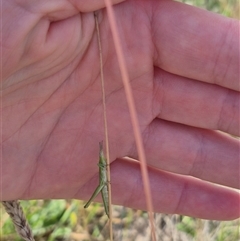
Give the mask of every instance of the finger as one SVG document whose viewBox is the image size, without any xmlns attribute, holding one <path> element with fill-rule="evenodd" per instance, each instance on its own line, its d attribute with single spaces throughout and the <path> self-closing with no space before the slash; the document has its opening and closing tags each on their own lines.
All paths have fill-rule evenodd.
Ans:
<svg viewBox="0 0 240 241">
<path fill-rule="evenodd" d="M 51 1 L 46 5 L 41 1 L 34 5 L 34 3 L 27 5 L 28 2 L 21 3 L 20 6 L 15 3 L 6 1 L 4 4 L 4 11 L 10 14 L 3 17 L 3 57 L 4 55 L 3 64 L 4 68 L 3 77 L 6 79 L 11 76 L 5 83 L 4 87 L 15 84 L 16 80 L 23 79 L 30 79 L 34 81 L 50 76 L 62 69 L 68 64 L 73 62 L 80 53 L 86 49 L 92 36 L 94 29 L 94 23 L 93 14 L 87 13 L 81 18 L 79 12 L 72 5 L 61 2 L 57 3 L 53 6 Z M 54 18 L 50 13 L 59 17 Z M 73 69 L 77 64 L 74 62 Z M 15 27 L 17 22 L 19 27 Z"/>
<path fill-rule="evenodd" d="M 35 14 L 46 17 L 53 21 L 57 21 L 65 19 L 71 17 L 76 14 L 80 12 L 91 12 L 96 11 L 105 7 L 105 1 L 103 0 L 91 0 L 87 1 L 81 0 L 62 0 L 38 1 L 25 0 L 20 3 L 16 4 L 19 7 L 25 10 L 30 13 Z M 126 1 L 124 0 L 115 0 L 111 1 L 113 5 L 122 2 Z"/>
<path fill-rule="evenodd" d="M 239 24 L 238 20 L 233 20 L 190 6 L 172 1 L 154 1 L 154 9 L 152 22 L 153 40 L 156 52 L 155 59 L 155 63 L 158 67 L 175 74 L 181 75 L 186 77 L 220 85 L 235 90 L 240 90 L 239 79 L 239 50 L 238 42 Z"/>
<path fill-rule="evenodd" d="M 5 1 L 3 4 L 4 13 L 8 13 L 3 17 L 3 56 L 8 56 L 3 60 L 4 68 L 4 78 L 9 77 L 16 70 L 43 59 L 48 55 L 52 55 L 50 60 L 44 64 L 55 72 L 65 67 L 66 63 L 62 66 L 63 59 L 73 61 L 77 55 L 84 51 L 87 47 L 94 31 L 94 21 L 92 12 L 105 6 L 104 0 L 81 1 L 75 0 L 70 1 L 66 0 L 36 1 L 31 1 L 27 0 L 19 2 L 13 1 Z M 33 65 L 28 72 L 30 73 L 34 72 L 34 77 L 39 75 L 46 78 L 54 72 L 47 73 L 44 77 L 42 72 L 38 73 L 43 68 L 42 65 L 35 70 Z M 124 0 L 114 0 L 113 4 L 119 3 Z M 16 76 L 15 76 L 7 82 L 12 82 Z M 24 78 L 33 78 L 33 76 L 28 76 Z M 20 27 L 16 29 L 16 23 Z M 19 76 L 18 72 L 16 75 Z M 9 50 L 14 49 L 14 51 Z M 53 68 L 53 63 L 55 64 Z"/>
<path fill-rule="evenodd" d="M 103 0 L 93 0 L 89 1 L 81 0 L 71 0 L 71 1 L 78 9 L 82 9 L 80 10 L 85 12 L 94 11 L 104 8 L 105 7 L 106 7 L 105 1 Z M 111 4 L 117 4 L 121 2 L 123 2 L 126 0 L 111 0 Z"/>
<path fill-rule="evenodd" d="M 3 75 L 4 82 L 3 87 L 6 91 L 7 87 L 9 93 L 30 83 L 36 82 L 45 78 L 51 77 L 59 71 L 63 71 L 69 75 L 78 66 L 79 62 L 92 40 L 95 27 L 93 13 L 79 13 L 79 10 L 68 1 L 40 1 L 36 2 L 23 1 L 20 6 L 13 6 L 12 2 L 4 3 L 4 11 L 12 13 L 4 18 L 3 43 L 3 57 L 4 55 L 3 64 L 4 68 Z M 62 83 L 66 78 L 66 74 L 60 74 L 59 83 Z M 19 28 L 16 28 L 16 23 L 19 23 Z M 95 51 L 94 46 L 90 49 Z M 95 46 L 97 51 L 97 44 Z"/>
<path fill-rule="evenodd" d="M 154 212 L 174 213 L 207 219 L 222 220 L 231 220 L 239 217 L 239 194 L 232 190 L 210 184 L 194 178 L 181 176 L 150 168 L 149 169 L 150 182 Z M 114 204 L 121 205 L 137 209 L 146 210 L 146 203 L 143 190 L 143 186 L 139 163 L 130 161 L 125 159 L 119 159 L 111 164 L 111 179 L 112 199 Z M 89 195 L 89 186 L 87 185 L 78 192 L 81 197 Z M 101 200 L 99 196 L 97 200 Z M 97 182 L 97 177 L 95 181 Z"/>
<path fill-rule="evenodd" d="M 240 145 L 238 140 L 227 135 L 219 132 L 200 129 L 160 120 L 154 120 L 144 134 L 144 144 L 148 165 L 152 166 L 156 168 L 180 174 L 193 176 L 204 180 L 223 185 L 235 188 L 240 188 L 239 177 L 239 149 Z M 138 159 L 137 152 L 133 151 L 132 158 Z"/>
<path fill-rule="evenodd" d="M 240 135 L 239 115 L 240 105 L 240 96 L 239 92 L 227 89 L 222 87 L 201 82 L 197 82 L 193 80 L 184 78 L 176 75 L 170 74 L 158 68 L 155 68 L 154 75 L 154 96 L 153 107 L 156 114 L 155 115 L 163 119 L 188 125 L 208 129 L 219 130 L 238 136 Z"/>
</svg>

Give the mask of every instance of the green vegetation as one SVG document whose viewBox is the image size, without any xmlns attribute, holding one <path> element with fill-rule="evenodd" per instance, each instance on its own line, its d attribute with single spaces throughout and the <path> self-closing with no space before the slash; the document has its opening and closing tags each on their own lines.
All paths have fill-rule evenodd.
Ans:
<svg viewBox="0 0 240 241">
<path fill-rule="evenodd" d="M 183 2 L 187 4 L 197 6 L 208 10 L 214 12 L 224 15 L 228 17 L 237 18 L 235 19 L 240 19 L 239 10 L 239 0 L 176 0 L 182 2 Z"/>
<path fill-rule="evenodd" d="M 71 232 L 73 228 L 76 224 L 78 219 L 77 214 L 79 206 L 78 202 L 74 200 L 69 203 L 65 200 L 50 200 L 46 201 L 40 200 L 33 200 L 29 201 L 22 201 L 21 203 L 27 218 L 27 219 L 31 226 L 35 237 L 48 237 L 42 240 L 53 241 L 58 237 L 67 237 Z M 2 229 L 1 240 L 12 240 L 16 241 L 21 240 L 16 234 L 14 226 L 11 221 L 10 218 L 6 218 L 7 214 L 5 212 L 2 216 L 2 221 L 1 225 Z"/>
<path fill-rule="evenodd" d="M 34 200 L 30 201 L 22 201 L 21 203 L 27 218 L 33 230 L 36 241 L 105 241 L 109 240 L 108 219 L 106 215 L 102 204 L 94 203 L 87 209 L 83 208 L 85 202 L 77 200 Z M 240 232 L 239 220 L 225 222 L 221 222 L 197 219 L 185 216 L 173 215 L 156 214 L 155 217 L 157 232 L 157 240 L 172 240 L 173 236 L 175 240 L 188 241 L 239 241 L 239 230 Z M 147 213 L 139 210 L 134 210 L 127 208 L 118 206 L 114 206 L 113 211 L 113 229 L 115 240 L 125 240 L 129 241 L 140 240 L 149 240 L 150 235 L 150 231 Z M 1 206 L 0 210 L 2 214 L 0 240 L 5 241 L 23 241 L 18 236 L 10 219 Z"/>
</svg>

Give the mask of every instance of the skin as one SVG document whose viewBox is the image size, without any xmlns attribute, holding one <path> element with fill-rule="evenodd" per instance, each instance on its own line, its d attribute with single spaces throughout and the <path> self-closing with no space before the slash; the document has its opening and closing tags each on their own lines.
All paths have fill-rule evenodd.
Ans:
<svg viewBox="0 0 240 241">
<path fill-rule="evenodd" d="M 101 9 L 98 14 L 102 42 L 110 148 L 112 196 L 113 203 L 139 209 L 146 208 L 141 176 L 138 162 L 122 158 L 126 156 L 138 159 L 126 100 L 104 2 L 93 0 L 86 1 L 80 0 L 23 1 L 10 0 L 3 1 L 2 43 L 2 143 L 1 200 L 71 198 L 88 200 L 98 183 L 98 144 L 104 137 L 98 46 L 94 23 L 93 11 Z M 239 22 L 202 10 L 172 1 L 146 0 L 115 1 L 114 9 L 122 45 L 127 64 L 142 133 L 148 165 L 154 210 L 158 212 L 183 214 L 196 217 L 219 220 L 231 220 L 239 217 L 239 193 L 232 188 L 239 189 L 239 140 L 227 134 L 239 136 Z"/>
</svg>

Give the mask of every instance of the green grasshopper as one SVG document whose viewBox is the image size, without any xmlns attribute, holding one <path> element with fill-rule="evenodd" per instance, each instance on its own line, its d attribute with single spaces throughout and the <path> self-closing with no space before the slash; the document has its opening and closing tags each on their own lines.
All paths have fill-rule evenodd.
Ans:
<svg viewBox="0 0 240 241">
<path fill-rule="evenodd" d="M 103 142 L 100 142 L 99 144 L 100 148 L 99 155 L 99 164 L 98 162 L 99 170 L 99 184 L 95 190 L 91 197 L 84 207 L 85 208 L 87 208 L 90 204 L 93 199 L 101 192 L 103 202 L 106 213 L 109 218 L 109 210 L 108 189 L 107 182 L 108 184 L 107 173 L 107 162 L 104 156 L 103 151 Z"/>
</svg>

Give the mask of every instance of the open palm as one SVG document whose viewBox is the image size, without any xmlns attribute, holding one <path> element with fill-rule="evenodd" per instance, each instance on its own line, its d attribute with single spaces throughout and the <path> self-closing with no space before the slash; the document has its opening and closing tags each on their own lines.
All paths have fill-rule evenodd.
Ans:
<svg viewBox="0 0 240 241">
<path fill-rule="evenodd" d="M 210 219 L 232 219 L 239 216 L 239 195 L 232 190 L 214 185 L 213 183 L 239 189 L 239 141 L 216 130 L 239 136 L 239 99 L 238 66 L 237 39 L 238 22 L 181 4 L 169 1 L 132 1 L 121 2 L 114 7 L 120 38 L 127 64 L 145 147 L 149 170 L 155 212 L 178 213 Z M 2 83 L 3 93 L 2 113 L 3 127 L 3 159 L 2 186 L 3 199 L 70 198 L 88 199 L 98 182 L 98 142 L 104 139 L 102 96 L 100 77 L 99 54 L 93 12 L 103 7 L 102 2 L 95 3 L 80 1 L 21 1 L 12 0 L 3 2 L 4 12 L 8 14 L 3 17 L 3 79 Z M 142 209 L 146 209 L 139 163 L 121 158 L 127 156 L 138 160 L 128 108 L 106 10 L 98 10 L 98 15 L 102 45 L 109 135 L 113 199 L 114 203 Z"/>
</svg>

